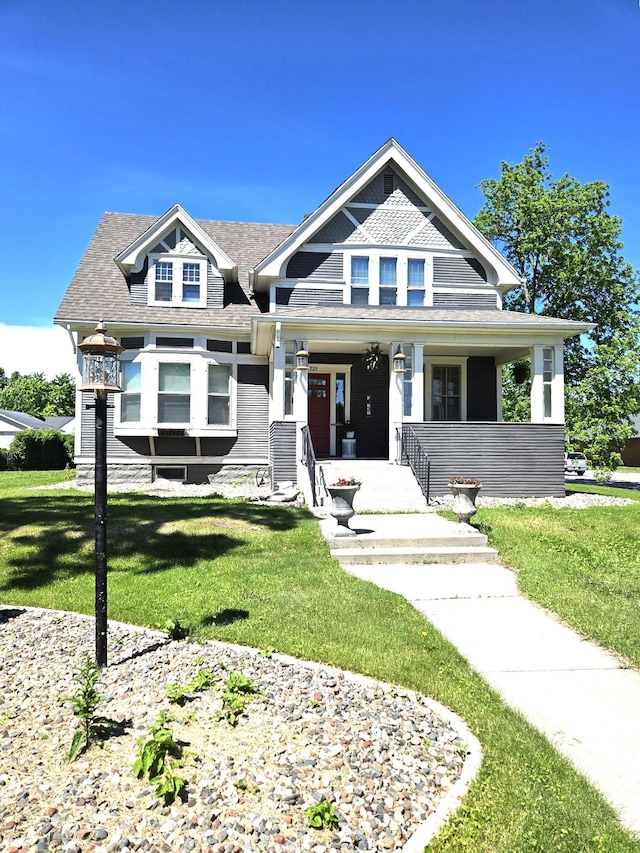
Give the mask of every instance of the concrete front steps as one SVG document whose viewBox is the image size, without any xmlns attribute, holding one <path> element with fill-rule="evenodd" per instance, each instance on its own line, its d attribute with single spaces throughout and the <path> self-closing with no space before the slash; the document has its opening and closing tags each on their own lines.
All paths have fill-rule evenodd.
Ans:
<svg viewBox="0 0 640 853">
<path fill-rule="evenodd" d="M 334 535 L 337 529 L 337 522 L 332 518 L 324 518 L 321 523 L 323 532 L 330 544 L 331 553 L 343 566 L 368 565 L 409 565 L 479 563 L 490 563 L 496 560 L 498 551 L 487 546 L 487 537 L 468 525 L 453 523 L 432 513 L 419 514 L 370 515 L 354 516 L 349 525 L 357 534 L 351 537 L 338 537 Z"/>
</svg>

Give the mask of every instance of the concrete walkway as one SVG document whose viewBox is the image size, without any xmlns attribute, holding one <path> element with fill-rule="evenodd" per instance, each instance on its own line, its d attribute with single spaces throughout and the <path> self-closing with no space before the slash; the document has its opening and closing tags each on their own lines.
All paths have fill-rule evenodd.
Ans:
<svg viewBox="0 0 640 853">
<path fill-rule="evenodd" d="M 621 821 L 629 830 L 640 833 L 640 672 L 625 668 L 617 658 L 586 640 L 518 593 L 515 573 L 494 563 L 445 564 L 344 565 L 347 571 L 407 598 L 456 646 L 474 668 L 498 691 L 508 705 L 519 710 L 597 787 L 618 813 Z M 415 539 L 425 538 L 430 518 L 429 514 L 412 516 L 355 516 L 350 525 L 355 529 L 390 529 L 395 518 L 405 531 L 413 518 Z M 322 525 L 328 539 L 332 529 L 327 521 Z M 438 518 L 438 536 L 442 536 L 442 518 Z"/>
</svg>

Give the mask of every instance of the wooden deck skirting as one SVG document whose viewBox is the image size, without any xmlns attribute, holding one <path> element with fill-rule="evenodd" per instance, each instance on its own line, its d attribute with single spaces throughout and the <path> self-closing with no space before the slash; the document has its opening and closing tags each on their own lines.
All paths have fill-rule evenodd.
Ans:
<svg viewBox="0 0 640 853">
<path fill-rule="evenodd" d="M 565 495 L 565 484 L 563 464 L 564 442 L 564 426 L 555 424 L 508 423 L 497 422 L 426 422 L 411 424 L 431 461 L 431 495 L 449 493 L 448 481 L 451 476 L 476 477 L 484 483 L 480 495 L 502 497 L 560 497 Z"/>
</svg>

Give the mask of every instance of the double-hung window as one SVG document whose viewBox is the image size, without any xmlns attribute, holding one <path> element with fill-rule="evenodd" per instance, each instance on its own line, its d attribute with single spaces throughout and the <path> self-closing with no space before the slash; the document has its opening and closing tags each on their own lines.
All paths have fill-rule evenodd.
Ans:
<svg viewBox="0 0 640 853">
<path fill-rule="evenodd" d="M 552 385 L 554 374 L 554 352 L 552 348 L 544 348 L 543 353 L 543 412 L 544 418 L 551 418 L 552 412 Z"/>
<path fill-rule="evenodd" d="M 409 258 L 407 266 L 407 306 L 423 306 L 425 294 L 425 263 L 424 259 L 415 259 Z"/>
<path fill-rule="evenodd" d="M 192 255 L 187 258 L 178 256 L 156 258 L 150 269 L 149 304 L 167 304 L 206 307 L 206 259 L 194 259 Z"/>
<path fill-rule="evenodd" d="M 360 256 L 352 256 L 351 261 L 351 304 L 369 304 L 369 258 Z"/>
<path fill-rule="evenodd" d="M 208 423 L 218 425 L 229 425 L 231 409 L 230 404 L 230 365 L 210 364 L 208 370 Z"/>
<path fill-rule="evenodd" d="M 155 301 L 162 302 L 171 302 L 173 298 L 173 263 L 170 261 L 158 261 L 155 265 L 155 291 L 154 295 Z"/>
<path fill-rule="evenodd" d="M 448 364 L 440 365 L 434 364 L 432 372 L 432 421 L 461 421 L 461 369 L 459 365 Z"/>
<path fill-rule="evenodd" d="M 132 362 L 122 362 L 122 393 L 120 396 L 120 402 L 121 408 L 120 421 L 124 423 L 137 422 L 141 421 L 141 367 L 140 363 Z"/>
<path fill-rule="evenodd" d="M 158 424 L 170 423 L 189 424 L 191 415 L 191 367 L 189 363 L 159 363 L 158 403 Z"/>
<path fill-rule="evenodd" d="M 380 292 L 379 301 L 380 305 L 395 305 L 397 301 L 397 259 L 388 257 L 380 257 L 380 270 L 379 274 Z"/>
<path fill-rule="evenodd" d="M 183 262 L 182 267 L 182 301 L 185 303 L 199 303 L 201 294 L 200 287 L 200 264 L 191 262 Z"/>
</svg>

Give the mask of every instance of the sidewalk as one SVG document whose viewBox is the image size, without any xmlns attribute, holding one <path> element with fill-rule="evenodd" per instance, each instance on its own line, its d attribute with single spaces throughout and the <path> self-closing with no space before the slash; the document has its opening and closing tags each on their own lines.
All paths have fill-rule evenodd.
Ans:
<svg viewBox="0 0 640 853">
<path fill-rule="evenodd" d="M 617 811 L 624 827 L 640 833 L 640 672 L 624 668 L 618 658 L 581 637 L 518 592 L 515 573 L 494 563 L 443 565 L 396 565 L 346 565 L 347 571 L 407 598 L 456 646 L 474 668 L 500 693 L 506 703 L 518 710 L 550 740 L 594 785 Z M 404 531 L 409 519 L 415 519 L 415 537 L 424 536 L 428 516 L 395 516 Z M 354 517 L 350 525 L 355 529 L 370 527 L 375 516 Z M 395 517 L 386 515 L 387 525 Z"/>
</svg>

